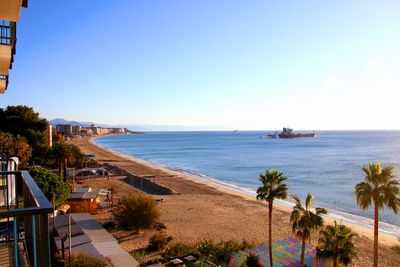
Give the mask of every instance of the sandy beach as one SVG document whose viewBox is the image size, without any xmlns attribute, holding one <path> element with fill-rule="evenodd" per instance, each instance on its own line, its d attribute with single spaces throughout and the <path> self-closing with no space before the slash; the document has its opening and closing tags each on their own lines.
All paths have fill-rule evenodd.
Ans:
<svg viewBox="0 0 400 267">
<path fill-rule="evenodd" d="M 95 159 L 99 162 L 107 162 L 116 166 L 122 167 L 128 171 L 137 175 L 152 175 L 154 180 L 158 183 L 174 190 L 177 194 L 166 196 L 162 196 L 164 200 L 160 205 L 161 213 L 161 222 L 167 226 L 166 232 L 173 237 L 173 241 L 193 242 L 206 239 L 221 240 L 233 239 L 238 240 L 246 239 L 260 243 L 267 241 L 267 205 L 248 196 L 226 190 L 185 175 L 167 171 L 116 153 L 111 152 L 92 143 L 89 138 L 82 138 L 73 141 L 85 153 L 95 154 Z M 372 231 L 358 227 L 351 226 L 359 235 L 355 240 L 358 250 L 358 256 L 351 266 L 372 266 Z M 288 208 L 275 204 L 273 214 L 273 241 L 282 239 L 292 235 Z M 400 243 L 393 237 L 380 234 L 379 261 L 379 266 L 400 266 L 400 255 L 395 253 L 390 247 Z M 120 244 L 129 251 L 134 247 L 135 238 Z M 130 185 L 120 182 L 127 192 L 137 190 Z M 319 234 L 315 232 L 312 236 L 312 242 L 315 246 Z"/>
</svg>

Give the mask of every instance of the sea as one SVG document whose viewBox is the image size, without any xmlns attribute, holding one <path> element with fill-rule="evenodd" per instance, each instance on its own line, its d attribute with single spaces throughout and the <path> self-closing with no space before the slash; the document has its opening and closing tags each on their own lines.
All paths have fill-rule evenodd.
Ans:
<svg viewBox="0 0 400 267">
<path fill-rule="evenodd" d="M 373 209 L 363 210 L 356 204 L 355 185 L 365 178 L 362 168 L 372 162 L 380 161 L 383 166 L 394 165 L 397 176 L 400 177 L 400 131 L 318 131 L 315 138 L 276 139 L 267 137 L 267 131 L 208 131 L 180 132 L 147 132 L 143 134 L 112 135 L 95 138 L 95 143 L 107 149 L 165 169 L 189 175 L 193 177 L 225 188 L 252 196 L 256 196 L 256 189 L 260 186 L 259 175 L 265 173 L 266 169 L 276 168 L 288 178 L 289 194 L 298 196 L 303 200 L 309 191 L 314 197 L 314 207 L 323 207 L 328 209 L 330 218 L 347 223 L 373 229 Z M 384 209 L 380 211 L 380 231 L 392 235 L 400 236 L 400 214 L 395 215 L 392 210 Z M 277 202 L 291 208 L 294 202 L 290 199 Z"/>
</svg>

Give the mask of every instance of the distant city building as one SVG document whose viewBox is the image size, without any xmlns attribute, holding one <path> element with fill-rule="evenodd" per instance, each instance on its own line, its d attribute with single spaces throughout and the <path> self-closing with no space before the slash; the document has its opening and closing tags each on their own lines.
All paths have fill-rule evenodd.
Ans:
<svg viewBox="0 0 400 267">
<path fill-rule="evenodd" d="M 56 131 L 65 135 L 72 135 L 72 125 L 56 125 Z"/>
<path fill-rule="evenodd" d="M 66 136 L 80 136 L 78 135 L 86 136 L 97 135 L 118 134 L 124 134 L 129 132 L 129 130 L 125 128 L 116 128 L 98 127 L 93 125 L 86 127 L 82 127 L 79 125 L 71 125 L 67 124 L 63 125 L 59 124 L 61 125 L 56 125 L 56 132 L 61 133 Z"/>
<path fill-rule="evenodd" d="M 82 127 L 79 125 L 73 125 L 72 128 L 72 134 L 75 135 L 80 135 L 80 134 Z"/>
</svg>

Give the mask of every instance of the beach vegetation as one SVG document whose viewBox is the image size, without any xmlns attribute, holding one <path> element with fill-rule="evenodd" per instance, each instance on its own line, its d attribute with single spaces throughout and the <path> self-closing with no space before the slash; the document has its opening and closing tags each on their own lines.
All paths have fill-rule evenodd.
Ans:
<svg viewBox="0 0 400 267">
<path fill-rule="evenodd" d="M 352 260 L 356 255 L 356 248 L 353 242 L 353 238 L 357 235 L 350 228 L 340 224 L 334 221 L 334 225 L 327 225 L 324 229 L 320 231 L 319 236 L 317 252 L 317 256 L 322 259 L 332 259 L 332 266 L 335 267 L 340 263 L 346 265 L 346 266 L 352 262 Z"/>
<path fill-rule="evenodd" d="M 302 241 L 301 248 L 301 253 L 300 260 L 301 266 L 304 266 L 304 255 L 305 245 L 306 239 L 309 243 L 311 240 L 311 231 L 320 228 L 324 226 L 324 220 L 322 217 L 323 214 L 327 214 L 327 209 L 317 207 L 314 212 L 312 208 L 313 206 L 313 196 L 308 192 L 305 202 L 304 207 L 301 201 L 297 196 L 293 196 L 295 201 L 295 205 L 290 216 L 290 221 L 292 224 L 292 231 L 296 236 L 296 237 Z"/>
<path fill-rule="evenodd" d="M 256 245 L 255 243 L 249 242 L 246 240 L 242 240 L 241 242 L 233 240 L 215 242 L 211 240 L 206 240 L 201 242 L 197 245 L 197 249 L 200 254 L 208 260 L 212 262 L 216 263 L 220 265 L 228 264 L 232 255 L 233 254 L 241 250 L 246 250 L 244 249 L 255 247 Z"/>
<path fill-rule="evenodd" d="M 396 246 L 392 246 L 392 250 L 397 254 L 400 255 L 400 245 L 394 245 Z"/>
<path fill-rule="evenodd" d="M 396 215 L 400 210 L 400 182 L 396 179 L 393 166 L 389 166 L 382 168 L 381 163 L 377 162 L 378 163 L 371 163 L 367 166 L 364 166 L 362 169 L 365 174 L 365 178 L 363 182 L 356 184 L 355 189 L 357 204 L 364 210 L 369 208 L 373 203 L 374 209 L 374 238 L 373 261 L 373 266 L 378 267 L 378 235 L 379 213 L 379 209 L 386 207 L 393 210 Z"/>
<path fill-rule="evenodd" d="M 142 194 L 132 194 L 122 197 L 118 202 L 120 208 L 112 212 L 117 223 L 121 228 L 126 229 L 133 229 L 139 231 L 140 229 L 149 228 L 156 224 L 158 221 L 160 216 L 160 212 L 156 202 L 153 197 Z"/>
<path fill-rule="evenodd" d="M 49 125 L 48 121 L 39 117 L 39 113 L 36 112 L 30 107 L 22 105 L 16 106 L 8 106 L 5 108 L 0 108 L 0 131 L 12 134 L 15 137 L 19 136 L 24 138 L 31 148 L 32 149 L 32 153 L 28 161 L 33 164 L 45 164 L 49 148 L 49 141 L 48 137 Z"/>
<path fill-rule="evenodd" d="M 119 189 L 119 184 L 115 183 L 112 183 L 110 187 L 109 186 L 108 190 L 110 193 L 110 198 L 109 198 L 111 206 L 114 206 L 114 201 L 117 193 Z"/>
<path fill-rule="evenodd" d="M 71 254 L 67 259 L 67 263 L 66 261 L 67 266 L 76 267 L 103 267 L 107 266 L 107 263 L 105 259 L 101 257 L 98 257 L 82 252 L 75 254 Z"/>
<path fill-rule="evenodd" d="M 61 178 L 57 175 L 50 171 L 42 167 L 38 166 L 34 166 L 29 169 L 30 174 L 38 186 L 51 203 L 54 195 L 54 197 L 57 205 L 62 203 L 68 196 L 70 192 L 70 188 L 68 184 Z"/>
<path fill-rule="evenodd" d="M 212 240 L 206 240 L 199 242 L 190 244 L 181 242 L 173 243 L 168 244 L 163 253 L 164 259 L 170 259 L 175 257 L 179 257 L 190 254 L 194 254 L 199 255 L 201 261 L 210 262 L 214 263 L 218 265 L 224 266 L 228 265 L 232 255 L 237 252 L 249 248 L 255 247 L 257 245 L 252 242 L 248 242 L 247 240 L 237 241 L 233 240 L 223 241 L 216 242 Z"/>
<path fill-rule="evenodd" d="M 166 259 L 170 259 L 176 257 L 183 256 L 188 254 L 197 253 L 197 248 L 196 244 L 190 244 L 182 242 L 171 242 L 165 249 L 163 253 L 164 258 Z"/>
<path fill-rule="evenodd" d="M 275 169 L 268 170 L 268 168 L 264 174 L 260 174 L 259 179 L 262 184 L 262 186 L 257 189 L 257 194 L 256 199 L 266 201 L 268 204 L 268 236 L 269 250 L 270 266 L 273 267 L 272 248 L 272 221 L 273 201 L 276 199 L 286 199 L 288 195 L 288 185 L 284 182 L 288 179 L 282 175 L 284 174 Z"/>
<path fill-rule="evenodd" d="M 150 237 L 148 249 L 152 251 L 160 250 L 161 249 L 165 247 L 172 239 L 172 237 L 167 235 L 165 232 L 161 231 L 159 231 L 159 232 Z"/>
<path fill-rule="evenodd" d="M 261 265 L 259 261 L 260 260 L 258 255 L 253 253 L 249 253 L 251 254 L 248 254 L 246 258 L 245 265 L 248 267 L 262 267 L 262 263 Z"/>
<path fill-rule="evenodd" d="M 143 250 L 134 250 L 130 252 L 130 255 L 140 264 L 141 264 L 145 263 L 146 255 L 145 251 Z"/>
</svg>

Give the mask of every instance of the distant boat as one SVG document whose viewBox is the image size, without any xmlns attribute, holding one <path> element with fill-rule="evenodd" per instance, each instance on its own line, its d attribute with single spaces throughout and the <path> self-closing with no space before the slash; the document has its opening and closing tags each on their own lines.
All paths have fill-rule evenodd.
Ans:
<svg viewBox="0 0 400 267">
<path fill-rule="evenodd" d="M 316 135 L 316 133 L 294 133 L 292 128 L 287 127 L 282 129 L 284 130 L 280 133 L 278 135 L 279 138 L 296 138 L 311 137 L 315 137 Z"/>
<path fill-rule="evenodd" d="M 235 133 L 240 131 L 237 129 L 236 129 L 232 132 L 236 132 Z"/>
</svg>

